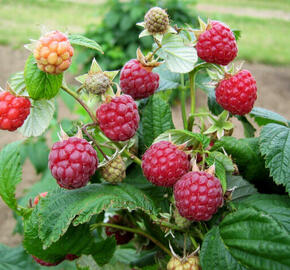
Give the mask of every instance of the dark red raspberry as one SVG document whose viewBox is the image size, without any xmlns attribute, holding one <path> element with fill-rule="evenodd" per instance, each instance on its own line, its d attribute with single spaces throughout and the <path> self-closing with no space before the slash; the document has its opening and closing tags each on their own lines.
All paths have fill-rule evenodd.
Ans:
<svg viewBox="0 0 290 270">
<path fill-rule="evenodd" d="M 233 61 L 237 54 L 238 50 L 234 34 L 232 32 L 226 25 L 220 22 L 216 21 L 211 21 L 208 29 L 198 37 L 198 41 L 196 45 L 197 52 L 199 57 L 205 61 L 211 63 L 222 65 L 226 65 Z"/>
<path fill-rule="evenodd" d="M 153 94 L 154 94 L 155 90 L 159 87 L 159 76 L 157 73 L 153 73 L 149 68 L 145 67 L 136 59 L 132 59 L 125 64 L 121 71 L 120 78 L 120 85 L 123 92 L 131 96 L 136 100 L 148 97 Z"/>
<path fill-rule="evenodd" d="M 17 97 L 13 95 L 6 91 L 0 94 L 0 129 L 5 130 L 14 131 L 18 128 L 22 126 L 24 122 L 30 113 L 30 110 L 31 104 L 28 98 L 21 97 Z"/>
<path fill-rule="evenodd" d="M 43 266 L 55 266 L 61 263 L 63 260 L 62 260 L 58 262 L 52 263 L 46 262 L 32 255 L 33 259 L 39 264 Z"/>
<path fill-rule="evenodd" d="M 95 150 L 85 139 L 81 139 L 76 137 L 72 137 L 68 139 L 60 142 L 56 142 L 52 147 L 52 149 L 49 155 L 49 167 L 53 176 L 57 181 L 60 186 L 67 189 L 74 189 L 79 188 L 86 185 L 90 178 L 95 172 L 98 166 L 98 161 L 97 154 Z"/>
<path fill-rule="evenodd" d="M 179 150 L 177 146 L 167 141 L 160 141 L 160 142 L 153 144 L 144 154 L 142 158 L 142 167 L 144 176 L 151 182 L 156 185 L 169 187 L 174 185 L 184 174 L 188 172 L 190 167 L 190 163 L 187 156 L 184 151 Z"/>
<path fill-rule="evenodd" d="M 46 197 L 46 196 L 48 192 L 45 192 L 41 193 L 37 196 L 34 198 L 34 205 L 37 205 L 38 204 L 41 197 L 43 198 Z"/>
<path fill-rule="evenodd" d="M 243 115 L 249 113 L 252 109 L 255 101 L 257 97 L 257 88 L 255 79 L 252 77 L 251 73 L 247 70 L 241 70 L 236 74 L 232 76 L 230 75 L 226 75 L 226 78 L 220 81 L 216 88 L 216 99 L 219 104 L 226 110 L 230 112 L 235 115 Z"/>
<path fill-rule="evenodd" d="M 71 64 L 71 57 L 73 56 L 74 52 L 73 48 L 70 43 L 66 35 L 58 31 L 53 31 L 46 34 L 37 41 L 35 48 L 33 53 L 37 63 L 38 68 L 43 71 L 52 74 L 59 74 L 68 69 Z"/>
<path fill-rule="evenodd" d="M 182 216 L 190 220 L 199 221 L 205 221 L 209 220 L 212 216 L 223 203 L 223 194 L 221 184 L 217 178 L 210 174 L 203 171 L 198 172 L 190 172 L 184 175 L 174 186 L 174 195 L 176 203 L 176 206 L 181 216 Z"/>
<path fill-rule="evenodd" d="M 102 104 L 97 110 L 96 113 L 100 128 L 106 136 L 110 139 L 114 141 L 125 141 L 133 137 L 137 130 L 140 120 L 137 106 L 131 96 L 127 95 L 115 96 L 109 103 Z"/>
<path fill-rule="evenodd" d="M 108 237 L 109 236 L 114 236 L 116 240 L 117 245 L 127 244 L 134 236 L 135 235 L 131 232 L 126 231 L 117 229 L 110 227 L 106 227 L 105 231 Z M 112 217 L 110 217 L 108 223 L 112 224 L 121 225 L 121 226 L 124 225 L 128 226 L 128 224 L 124 224 L 124 223 L 121 216 L 119 215 L 115 215 Z"/>
<path fill-rule="evenodd" d="M 65 260 L 67 260 L 71 261 L 75 260 L 79 258 L 79 256 L 72 254 L 68 254 L 65 256 Z"/>
</svg>

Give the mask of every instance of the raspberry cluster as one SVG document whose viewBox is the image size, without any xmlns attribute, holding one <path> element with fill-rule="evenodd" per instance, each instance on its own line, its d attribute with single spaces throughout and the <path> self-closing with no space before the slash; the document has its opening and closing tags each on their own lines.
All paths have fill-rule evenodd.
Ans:
<svg viewBox="0 0 290 270">
<path fill-rule="evenodd" d="M 151 71 L 151 68 L 145 67 L 136 59 L 132 59 L 126 63 L 123 67 L 121 71 L 120 78 L 120 85 L 123 92 L 131 96 L 136 100 L 148 97 L 153 94 L 159 86 L 159 75 Z"/>
<path fill-rule="evenodd" d="M 110 79 L 102 72 L 100 72 L 93 74 L 89 74 L 84 83 L 84 86 L 90 93 L 98 95 L 101 94 L 105 93 L 106 89 L 107 90 L 111 83 Z"/>
<path fill-rule="evenodd" d="M 22 126 L 24 122 L 30 113 L 31 104 L 29 99 L 27 98 L 21 97 L 17 97 L 6 91 L 0 94 L 0 129 L 4 130 L 13 131 Z"/>
<path fill-rule="evenodd" d="M 216 99 L 219 104 L 226 110 L 230 112 L 235 115 L 243 115 L 248 113 L 252 110 L 254 103 L 257 98 L 257 90 L 256 81 L 248 70 L 240 70 L 237 74 L 233 75 L 226 75 L 226 78 L 220 81 L 216 88 Z"/>
<path fill-rule="evenodd" d="M 73 48 L 70 43 L 66 35 L 58 31 L 53 31 L 46 34 L 37 41 L 35 48 L 33 53 L 37 63 L 38 68 L 43 71 L 52 74 L 59 74 L 68 69 L 71 63 L 71 57 L 73 56 L 74 52 Z"/>
<path fill-rule="evenodd" d="M 161 186 L 167 187 L 172 186 L 179 180 L 181 176 L 188 172 L 190 165 L 187 155 L 182 151 L 178 149 L 175 145 L 170 142 L 166 141 L 160 141 L 160 142 L 153 144 L 144 154 L 142 158 L 142 167 L 144 176 L 151 182 L 156 185 Z"/>
<path fill-rule="evenodd" d="M 67 189 L 74 189 L 79 188 L 86 185 L 90 178 L 95 172 L 98 166 L 98 161 L 97 154 L 95 150 L 85 139 L 81 139 L 76 137 L 70 137 L 72 138 L 55 143 L 52 147 L 51 151 L 49 155 L 49 167 L 53 176 L 57 181 L 60 186 Z"/>
<path fill-rule="evenodd" d="M 114 184 L 121 182 L 126 176 L 126 167 L 124 162 L 121 156 L 119 154 L 117 157 L 112 160 L 101 169 L 101 174 L 104 179 L 108 182 Z"/>
<path fill-rule="evenodd" d="M 194 256 L 189 258 L 181 260 L 175 257 L 172 257 L 167 265 L 167 270 L 201 270 L 199 263 L 199 258 L 196 256 Z"/>
<path fill-rule="evenodd" d="M 238 50 L 234 34 L 232 32 L 226 25 L 220 22 L 216 21 L 211 21 L 211 22 L 207 30 L 198 37 L 198 41 L 196 45 L 197 52 L 199 57 L 205 61 L 211 63 L 222 65 L 226 65 L 233 61 L 237 54 Z"/>
<path fill-rule="evenodd" d="M 121 245 L 126 244 L 131 240 L 133 239 L 134 235 L 132 232 L 125 231 L 123 230 L 117 229 L 110 227 L 106 227 L 105 231 L 107 236 L 114 236 L 116 240 L 117 245 Z M 128 224 L 126 224 L 120 215 L 115 215 L 112 217 L 110 217 L 108 223 L 110 224 L 123 225 L 128 226 Z"/>
<path fill-rule="evenodd" d="M 117 96 L 111 99 L 111 101 L 103 104 L 97 109 L 96 114 L 99 124 L 100 128 L 108 138 L 114 141 L 124 141 L 128 140 L 134 136 L 137 130 L 140 120 L 137 106 L 131 96 L 127 95 L 120 95 L 122 96 Z"/>
<path fill-rule="evenodd" d="M 203 171 L 198 171 L 194 172 L 190 172 L 184 175 L 174 186 L 174 195 L 177 209 L 182 216 L 190 220 L 199 221 L 205 221 L 209 220 L 212 216 L 223 203 L 223 194 L 221 185 L 220 180 L 208 173 Z"/>
<path fill-rule="evenodd" d="M 169 24 L 169 19 L 168 15 L 164 9 L 157 7 L 153 7 L 146 13 L 144 19 L 145 25 L 145 29 L 147 29 L 149 33 L 154 34 L 163 34 L 167 31 Z"/>
</svg>

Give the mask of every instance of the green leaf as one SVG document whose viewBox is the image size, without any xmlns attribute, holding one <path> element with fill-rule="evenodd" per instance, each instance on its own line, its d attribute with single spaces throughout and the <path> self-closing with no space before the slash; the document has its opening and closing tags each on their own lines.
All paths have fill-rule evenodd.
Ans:
<svg viewBox="0 0 290 270">
<path fill-rule="evenodd" d="M 290 260 L 289 256 L 290 250 L 290 239 L 289 232 L 276 220 L 277 216 L 273 216 L 271 210 L 264 209 L 262 210 L 250 205 L 245 205 L 241 204 L 238 210 L 226 216 L 218 227 L 213 227 L 206 236 L 202 246 L 201 255 L 200 254 L 202 270 L 232 270 L 236 269 L 267 270 L 276 270 L 289 269 L 290 265 Z M 272 210 L 273 204 L 268 199 L 268 207 Z M 277 203 L 275 206 L 277 211 L 281 211 Z M 290 211 L 288 207 L 288 220 Z"/>
<path fill-rule="evenodd" d="M 196 146 L 200 144 L 205 148 L 209 145 L 210 141 L 210 139 L 206 136 L 202 134 L 198 133 L 194 133 L 189 131 L 183 130 L 171 129 L 159 135 L 154 141 L 154 143 L 161 141 L 170 141 L 175 144 L 182 144 L 186 142 L 187 142 L 187 145 L 192 145 Z"/>
<path fill-rule="evenodd" d="M 98 265 L 102 266 L 106 264 L 110 261 L 113 256 L 116 249 L 116 241 L 114 237 L 109 237 L 104 240 L 94 243 L 92 247 L 92 255 L 94 259 L 97 263 Z"/>
<path fill-rule="evenodd" d="M 17 202 L 15 196 L 16 185 L 21 181 L 22 175 L 22 170 L 20 160 L 20 141 L 9 144 L 1 150 L 0 155 L 0 194 L 3 200 L 9 207 L 17 212 L 19 211 L 17 206 Z"/>
<path fill-rule="evenodd" d="M 206 158 L 206 163 L 210 166 L 214 164 L 215 164 L 215 173 L 217 177 L 220 180 L 224 193 L 227 189 L 227 183 L 226 176 L 226 172 L 232 172 L 234 171 L 234 167 L 232 162 L 230 158 L 220 152 L 214 151 L 215 152 L 210 152 Z"/>
<path fill-rule="evenodd" d="M 96 50 L 102 53 L 103 53 L 101 46 L 95 41 L 81 35 L 75 34 L 70 34 L 68 38 L 69 38 L 70 43 L 73 45 L 77 45 L 92 49 Z"/>
<path fill-rule="evenodd" d="M 75 225 L 78 225 L 89 221 L 93 215 L 97 214 L 110 207 L 133 210 L 138 209 L 142 210 L 148 213 L 155 213 L 156 209 L 153 202 L 145 193 L 130 185 L 126 184 L 119 185 L 99 184 L 92 184 L 82 188 L 74 190 L 70 190 L 58 189 L 53 192 L 50 192 L 45 199 L 40 201 L 41 208 L 39 212 L 40 220 L 40 231 L 39 229 L 40 238 L 43 240 L 44 246 L 49 246 L 60 238 L 65 233 L 71 222 Z"/>
<path fill-rule="evenodd" d="M 265 157 L 266 163 L 266 167 L 270 169 L 270 174 L 273 178 L 276 184 L 281 184 L 286 187 L 287 192 L 290 194 L 290 128 L 276 124 L 269 124 L 262 128 L 259 143 L 260 141 L 260 148 L 261 152 Z"/>
<path fill-rule="evenodd" d="M 4 245 L 0 244 L 0 255 L 1 253 L 0 260 L 0 270 L 28 270 L 37 269 L 33 261 L 32 257 L 28 255 L 22 247 L 22 246 L 12 248 Z"/>
<path fill-rule="evenodd" d="M 248 120 L 245 116 L 236 116 L 237 119 L 242 123 L 244 130 L 244 136 L 248 138 L 250 137 L 254 137 L 255 136 L 255 132 L 256 130 L 253 126 Z"/>
<path fill-rule="evenodd" d="M 162 41 L 162 47 L 160 50 L 160 57 L 164 59 L 167 66 L 170 71 L 177 73 L 187 73 L 194 69 L 194 65 L 197 61 L 198 57 L 197 58 L 197 53 L 194 47 L 185 44 L 185 40 L 180 36 L 175 34 L 168 33 L 163 36 Z"/>
<path fill-rule="evenodd" d="M 257 210 L 262 211 L 266 214 L 270 214 L 274 219 L 290 233 L 290 211 L 289 213 L 290 205 L 290 200 L 288 196 L 283 196 L 274 194 L 268 195 L 270 194 L 256 194 L 254 195 L 249 197 L 245 199 L 240 204 L 236 205 L 239 207 L 239 205 L 243 207 L 252 207 Z"/>
<path fill-rule="evenodd" d="M 19 72 L 14 74 L 9 78 L 8 82 L 15 93 L 19 95 L 25 96 L 29 96 L 27 90 L 26 92 L 26 87 L 24 77 L 24 72 Z"/>
<path fill-rule="evenodd" d="M 159 74 L 159 86 L 156 92 L 161 91 L 172 89 L 176 89 L 179 85 L 180 81 L 180 75 L 176 73 L 171 72 L 166 66 L 167 65 L 162 64 L 162 65 L 154 69 L 154 73 L 155 72 Z"/>
<path fill-rule="evenodd" d="M 249 181 L 255 181 L 264 180 L 268 178 L 268 172 L 265 168 L 265 163 L 263 158 L 259 150 L 259 142 L 258 138 L 251 138 L 237 139 L 233 137 L 225 136 L 221 138 L 221 140 L 216 142 L 212 149 L 213 151 L 217 149 L 221 149 L 223 147 L 227 153 L 232 156 L 234 163 L 236 163 L 242 176 Z"/>
<path fill-rule="evenodd" d="M 63 76 L 62 74 L 56 75 L 49 74 L 42 71 L 38 68 L 35 60 L 33 56 L 34 55 L 30 55 L 26 62 L 24 73 L 26 88 L 31 98 L 36 100 L 43 99 L 50 99 L 56 96 L 62 84 L 62 80 Z"/>
<path fill-rule="evenodd" d="M 143 129 L 144 142 L 145 146 L 149 147 L 157 136 L 170 129 L 175 128 L 172 119 L 172 115 L 170 107 L 167 103 L 158 96 L 154 95 L 150 99 L 148 103 L 143 110 L 142 113 L 141 121 Z"/>
<path fill-rule="evenodd" d="M 232 201 L 238 201 L 243 200 L 249 196 L 257 193 L 257 189 L 251 184 L 247 181 L 242 178 L 241 176 L 227 175 L 227 189 L 234 189 L 231 196 L 232 197 Z"/>
<path fill-rule="evenodd" d="M 47 163 L 48 165 L 48 159 L 49 149 L 44 138 L 40 136 L 37 140 L 31 139 L 26 140 L 22 145 L 21 149 L 22 155 L 23 156 L 24 155 L 28 157 L 32 163 L 36 170 L 37 175 L 38 174 L 43 172 L 48 169 Z"/>
<path fill-rule="evenodd" d="M 157 208 L 161 209 L 162 212 L 169 212 L 170 205 L 168 200 L 160 200 L 160 198 L 164 198 L 169 197 L 172 193 L 172 188 L 158 187 L 154 185 L 144 177 L 141 167 L 137 165 L 133 164 L 131 166 L 127 168 L 126 173 L 127 175 L 123 182 L 132 185 L 141 190 L 149 197 L 153 200 Z"/>
<path fill-rule="evenodd" d="M 247 270 L 247 268 L 241 265 L 231 254 L 225 245 L 224 246 L 223 240 L 220 235 L 219 227 L 215 226 L 207 233 L 202 244 L 200 255 L 200 259 L 201 265 L 203 270 Z"/>
<path fill-rule="evenodd" d="M 51 121 L 52 120 L 55 109 L 55 100 L 53 99 L 51 100 L 34 100 L 31 102 L 32 108 L 31 106 L 29 117 L 25 120 L 24 124 L 17 130 L 24 136 L 28 137 L 35 136 L 33 137 L 39 136 L 44 133 L 49 126 Z"/>
<path fill-rule="evenodd" d="M 255 107 L 255 109 L 254 107 L 250 113 L 250 116 L 254 118 L 254 119 L 260 127 L 261 126 L 266 125 L 270 123 L 275 123 L 287 126 L 287 119 L 277 113 L 263 108 Z"/>
<path fill-rule="evenodd" d="M 237 30 L 236 29 L 232 30 L 232 31 L 235 37 L 236 41 L 238 41 L 240 39 L 242 35 L 242 31 L 241 30 Z"/>
<path fill-rule="evenodd" d="M 89 224 L 85 224 L 77 226 L 70 226 L 60 239 L 49 247 L 45 247 L 39 236 L 39 203 L 33 210 L 30 216 L 24 220 L 24 234 L 23 245 L 27 253 L 31 254 L 45 261 L 54 263 L 59 261 L 63 259 L 65 255 L 69 254 L 73 254 L 79 256 L 82 254 L 87 254 L 92 246 L 93 242 L 93 238 L 90 232 Z M 40 202 L 47 199 L 45 198 L 41 198 Z"/>
</svg>

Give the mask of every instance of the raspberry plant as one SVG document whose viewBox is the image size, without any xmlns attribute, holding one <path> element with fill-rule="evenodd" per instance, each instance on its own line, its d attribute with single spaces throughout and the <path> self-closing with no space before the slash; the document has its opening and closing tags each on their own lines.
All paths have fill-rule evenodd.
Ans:
<svg viewBox="0 0 290 270">
<path fill-rule="evenodd" d="M 0 269 L 39 269 L 43 266 L 54 266 L 58 269 L 181 269 L 225 270 L 238 269 L 268 270 L 289 269 L 290 239 L 289 235 L 290 205 L 290 158 L 289 121 L 278 114 L 262 108 L 253 107 L 257 96 L 256 82 L 250 72 L 229 64 L 237 55 L 237 45 L 234 34 L 226 24 L 217 21 L 200 22 L 201 28 L 171 26 L 165 10 L 155 7 L 148 12 L 140 26 L 145 27 L 139 37 L 152 36 L 152 51 L 145 55 L 138 49 L 136 58 L 123 65 L 119 85 L 116 79 L 119 71 L 104 71 L 94 59 L 88 73 L 75 78 L 80 84 L 79 89 L 72 89 L 66 83 L 62 72 L 70 66 L 73 54 L 72 46 L 84 46 L 102 52 L 101 46 L 94 41 L 78 35 L 69 35 L 55 31 L 46 33 L 40 40 L 26 46 L 32 53 L 27 59 L 24 72 L 12 75 L 0 98 L 0 111 L 1 129 L 12 131 L 16 129 L 28 139 L 9 144 L 0 151 L 0 196 L 18 217 L 16 231 L 23 234 L 23 246 L 13 249 L 0 244 Z M 31 160 L 37 172 L 42 174 L 42 180 L 34 185 L 23 198 L 17 200 L 15 196 L 16 185 L 20 182 L 23 163 L 27 157 Z M 179 91 L 183 128 L 176 129 L 172 120 L 171 108 L 168 103 L 172 89 Z M 58 94 L 78 116 L 78 120 L 57 121 L 56 100 Z M 208 107 L 197 110 L 195 103 L 197 87 L 208 95 Z M 245 138 L 233 138 L 233 118 L 240 121 L 244 129 Z M 45 142 L 47 132 L 51 133 L 54 143 L 50 151 Z M 260 127 L 259 136 L 255 137 L 254 121 Z M 190 103 L 189 111 L 185 101 Z"/>
</svg>

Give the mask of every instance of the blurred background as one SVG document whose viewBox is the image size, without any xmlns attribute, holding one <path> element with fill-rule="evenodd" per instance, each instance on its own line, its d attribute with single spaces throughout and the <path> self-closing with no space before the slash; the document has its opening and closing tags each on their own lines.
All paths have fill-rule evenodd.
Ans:
<svg viewBox="0 0 290 270">
<path fill-rule="evenodd" d="M 105 53 L 103 56 L 90 50 L 77 49 L 72 65 L 67 76 L 67 81 L 71 84 L 75 83 L 73 75 L 86 73 L 93 57 L 100 63 L 104 70 L 119 69 L 128 60 L 135 57 L 136 49 L 139 45 L 144 51 L 149 50 L 152 43 L 150 37 L 138 39 L 138 35 L 141 29 L 135 24 L 143 20 L 144 15 L 150 7 L 157 5 L 167 9 L 173 24 L 181 25 L 187 23 L 195 27 L 197 26 L 197 16 L 224 21 L 232 29 L 241 30 L 241 37 L 238 42 L 239 52 L 237 62 L 245 61 L 244 68 L 249 69 L 257 80 L 258 88 L 258 99 L 255 105 L 275 111 L 289 119 L 290 109 L 290 0 L 198 0 L 184 1 L 178 0 L 157 1 L 129 0 L 125 1 L 111 0 L 0 0 L 0 85 L 3 89 L 6 82 L 11 74 L 23 70 L 29 52 L 23 48 L 24 44 L 29 43 L 29 39 L 38 39 L 43 25 L 49 30 L 56 29 L 65 32 L 82 34 L 97 41 L 103 48 Z M 20 241 L 21 237 L 17 234 L 11 237 L 15 222 L 11 212 L 0 199 L 0 242 L 12 246 L 17 245 Z M 24 178 L 17 191 L 17 195 L 21 196 L 24 190 L 39 179 L 31 163 L 27 160 L 24 166 Z M 0 148 L 9 143 L 21 138 L 17 133 L 11 133 L 0 131 Z M 59 119 L 72 117 L 68 108 L 60 100 Z M 180 127 L 180 115 L 177 109 L 173 107 L 173 116 L 176 126 Z M 206 104 L 205 97 L 201 92 L 197 99 L 197 105 Z"/>
</svg>

